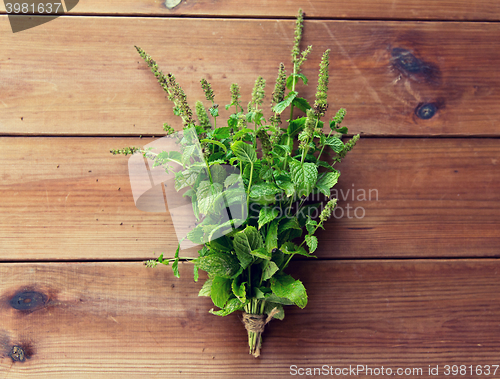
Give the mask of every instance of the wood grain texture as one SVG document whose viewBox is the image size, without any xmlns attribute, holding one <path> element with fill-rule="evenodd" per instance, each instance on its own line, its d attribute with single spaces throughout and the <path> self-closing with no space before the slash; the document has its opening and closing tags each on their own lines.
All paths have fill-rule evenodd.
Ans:
<svg viewBox="0 0 500 379">
<path fill-rule="evenodd" d="M 498 174 L 500 147 L 496 139 L 441 139 L 367 138 L 361 140 L 340 166 L 342 174 L 333 194 L 339 198 L 339 207 L 323 232 L 319 231 L 320 249 L 317 254 L 322 258 L 439 257 L 498 257 L 500 242 L 500 178 Z M 168 213 L 144 213 L 135 207 L 128 175 L 128 157 L 110 155 L 108 150 L 131 146 L 145 146 L 152 138 L 124 138 L 2 137 L 0 141 L 0 170 L 2 201 L 0 208 L 0 254 L 1 260 L 29 260 L 150 259 L 162 252 L 172 257 L 178 242 Z M 186 252 L 186 256 L 197 253 L 194 249 Z"/>
<path fill-rule="evenodd" d="M 193 283 L 191 264 L 181 264 L 181 279 L 174 278 L 169 268 L 148 269 L 138 263 L 0 264 L 0 313 L 2 320 L 0 331 L 0 372 L 8 377 L 95 378 L 183 377 L 232 378 L 238 377 L 267 378 L 290 377 L 290 366 L 309 367 L 363 365 L 373 368 L 379 367 L 423 369 L 421 378 L 429 378 L 428 367 L 439 365 L 442 377 L 445 365 L 498 365 L 500 301 L 499 261 L 487 260 L 365 261 L 312 262 L 291 265 L 292 274 L 303 281 L 308 290 L 309 302 L 305 309 L 287 307 L 285 321 L 272 321 L 265 332 L 262 355 L 258 360 L 248 354 L 245 330 L 237 314 L 222 318 L 207 313 L 212 306 L 210 299 L 196 296 L 203 282 Z M 28 311 L 14 309 L 10 304 L 15 294 L 33 290 L 44 296 L 44 302 Z M 13 362 L 8 354 L 14 345 L 25 347 L 30 357 L 23 362 Z"/>
<path fill-rule="evenodd" d="M 245 104 L 249 98 L 255 79 L 261 74 L 267 81 L 269 95 L 273 88 L 279 62 L 289 62 L 294 21 L 290 20 L 197 19 L 97 17 L 62 17 L 36 28 L 13 34 L 5 16 L 0 16 L 0 108 L 0 133 L 26 135 L 157 135 L 166 121 L 179 129 L 180 123 L 172 114 L 171 107 L 146 65 L 139 58 L 133 46 L 138 44 L 156 59 L 165 72 L 172 71 L 185 90 L 191 103 L 204 97 L 198 81 L 204 76 L 213 84 L 218 104 L 225 105 L 230 101 L 229 87 L 234 81 L 240 84 Z M 331 49 L 330 117 L 340 106 L 348 109 L 345 124 L 354 132 L 369 135 L 467 135 L 498 136 L 500 83 L 498 39 L 500 28 L 499 23 L 388 22 L 366 21 L 308 21 L 303 45 L 314 44 L 314 51 L 303 69 L 311 84 L 301 90 L 304 96 L 313 98 L 317 80 L 317 66 L 323 50 Z"/>
<path fill-rule="evenodd" d="M 485 20 L 494 21 L 500 19 L 500 7 L 497 1 L 491 0 L 478 0 L 474 2 L 463 0 L 446 1 L 418 0 L 382 0 L 378 1 L 362 0 L 347 1 L 343 0 L 317 0 L 303 1 L 299 0 L 279 1 L 257 0 L 252 2 L 239 0 L 216 1 L 210 0 L 168 0 L 169 8 L 166 1 L 142 0 L 138 1 L 128 0 L 101 1 L 95 0 L 80 1 L 70 13 L 83 15 L 107 15 L 122 16 L 127 15 L 182 16 L 249 17 L 270 18 L 295 17 L 299 7 L 303 9 L 309 17 L 316 18 L 381 19 L 424 20 Z M 0 12 L 5 14 L 5 5 L 0 3 Z M 176 7 L 170 8 L 177 3 Z"/>
</svg>

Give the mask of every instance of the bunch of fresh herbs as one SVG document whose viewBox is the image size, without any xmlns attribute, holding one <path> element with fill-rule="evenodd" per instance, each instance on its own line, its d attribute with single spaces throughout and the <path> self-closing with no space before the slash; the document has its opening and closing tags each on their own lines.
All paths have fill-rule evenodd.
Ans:
<svg viewBox="0 0 500 379">
<path fill-rule="evenodd" d="M 219 110 L 210 84 L 203 78 L 201 84 L 210 105 L 208 111 L 200 101 L 195 104 L 196 121 L 182 89 L 171 74 L 164 75 L 154 60 L 141 49 L 136 47 L 174 104 L 174 113 L 182 118 L 185 133 L 177 139 L 183 151 L 171 151 L 154 154 L 147 150 L 128 148 L 111 152 L 128 154 L 139 151 L 167 170 L 175 170 L 175 190 L 185 190 L 184 196 L 190 197 L 199 224 L 186 236 L 193 242 L 203 245 L 196 259 L 187 258 L 195 265 L 195 281 L 200 269 L 209 275 L 198 295 L 210 297 L 218 310 L 210 310 L 214 315 L 225 316 L 242 309 L 249 338 L 250 353 L 259 356 L 262 331 L 271 318 L 284 319 L 284 305 L 307 306 L 307 294 L 303 283 L 285 272 L 295 254 L 311 258 L 318 247 L 316 232 L 333 213 L 337 200 L 330 197 L 330 190 L 337 182 L 341 173 L 332 166 L 342 160 L 359 138 L 359 134 L 344 144 L 341 137 L 347 133 L 347 128 L 340 126 L 346 111 L 341 108 L 330 121 L 322 121 L 328 106 L 327 97 L 329 78 L 329 50 L 325 51 L 320 64 L 317 90 L 314 103 L 298 96 L 297 86 L 299 82 L 308 83 L 300 68 L 313 48 L 300 49 L 303 25 L 303 12 L 299 11 L 296 23 L 292 57 L 292 72 L 288 75 L 283 64 L 279 65 L 278 75 L 272 96 L 272 116 L 266 121 L 263 112 L 265 81 L 261 76 L 256 80 L 251 99 L 246 109 L 241 105 L 239 85 L 233 84 L 230 89 L 233 100 L 225 108 L 234 111 L 223 125 L 218 119 Z M 178 277 L 179 248 L 173 259 L 164 259 L 162 255 L 146 264 L 153 267 L 158 263 L 171 264 Z M 318 197 L 323 194 L 323 201 L 311 203 L 310 198 Z M 173 128 L 165 124 L 164 128 L 168 135 L 174 132 Z M 304 113 L 294 119 L 295 109 Z M 228 206 L 233 211 L 227 220 Z M 198 154 L 202 160 L 191 159 Z"/>
</svg>

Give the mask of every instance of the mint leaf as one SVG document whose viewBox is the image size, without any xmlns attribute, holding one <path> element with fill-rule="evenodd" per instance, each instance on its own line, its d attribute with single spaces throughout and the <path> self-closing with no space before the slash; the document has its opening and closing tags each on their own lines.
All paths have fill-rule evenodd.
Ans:
<svg viewBox="0 0 500 379">
<path fill-rule="evenodd" d="M 212 117 L 217 117 L 219 116 L 218 109 L 217 107 L 212 107 L 210 108 L 209 109 L 209 113 L 210 113 Z"/>
<path fill-rule="evenodd" d="M 224 187 L 227 188 L 239 182 L 242 183 L 240 180 L 241 180 L 241 175 L 237 174 L 231 174 L 225 179 L 224 183 Z"/>
<path fill-rule="evenodd" d="M 304 286 L 301 281 L 295 279 L 289 275 L 276 275 L 271 278 L 271 288 L 273 292 L 276 296 L 285 298 L 290 300 L 302 309 L 307 305 L 307 295 L 306 290 Z"/>
<path fill-rule="evenodd" d="M 219 164 L 215 164 L 210 167 L 211 176 L 214 183 L 218 183 L 223 184 L 227 176 L 227 173 L 225 168 Z"/>
<path fill-rule="evenodd" d="M 213 248 L 220 251 L 225 251 L 229 252 L 233 250 L 233 248 L 231 240 L 227 237 L 223 235 L 223 236 L 220 237 L 214 240 L 210 240 L 209 244 L 211 248 Z"/>
<path fill-rule="evenodd" d="M 264 263 L 264 267 L 262 271 L 262 281 L 264 281 L 270 279 L 279 269 L 275 262 L 271 261 L 265 261 Z"/>
<path fill-rule="evenodd" d="M 311 254 L 316 250 L 318 246 L 318 242 L 317 237 L 316 237 L 312 235 L 306 235 L 305 238 L 305 240 Z"/>
<path fill-rule="evenodd" d="M 309 234 L 313 234 L 315 232 L 317 225 L 317 221 L 313 220 L 308 216 L 308 218 L 306 224 L 306 228 Z"/>
<path fill-rule="evenodd" d="M 185 147 L 184 148 L 182 154 L 181 161 L 184 166 L 188 166 L 190 164 L 192 156 L 193 157 L 194 156 L 196 149 L 197 146 L 193 145 L 189 145 Z"/>
<path fill-rule="evenodd" d="M 283 223 L 282 223 L 279 225 L 278 234 L 280 234 L 284 232 L 289 229 L 296 229 L 301 230 L 301 227 L 297 219 L 294 217 L 295 218 L 281 219 L 283 220 L 287 220 Z"/>
<path fill-rule="evenodd" d="M 305 125 L 306 119 L 306 117 L 303 117 L 290 121 L 288 126 L 287 133 L 291 138 L 298 134 L 300 132 L 301 132 Z"/>
<path fill-rule="evenodd" d="M 230 137 L 231 129 L 230 127 L 220 127 L 216 129 L 215 128 L 213 135 L 213 137 L 217 139 L 217 140 L 221 140 Z"/>
<path fill-rule="evenodd" d="M 281 114 L 292 102 L 298 94 L 298 92 L 294 91 L 290 91 L 284 100 L 274 106 L 272 110 L 276 113 Z"/>
<path fill-rule="evenodd" d="M 267 260 L 270 260 L 271 258 L 271 252 L 266 249 L 265 247 L 262 247 L 252 251 L 251 254 L 256 257 L 259 258 Z"/>
<path fill-rule="evenodd" d="M 179 191 L 184 188 L 189 186 L 193 186 L 199 177 L 201 173 L 201 167 L 191 166 L 189 168 L 181 172 L 175 172 L 175 191 Z"/>
<path fill-rule="evenodd" d="M 335 171 L 335 170 L 331 165 L 324 161 L 320 160 L 316 162 L 319 166 L 326 168 L 331 171 Z"/>
<path fill-rule="evenodd" d="M 308 196 L 311 192 L 313 188 L 316 183 L 318 174 L 318 169 L 314 163 L 305 163 L 301 164 L 297 159 L 291 159 L 289 163 L 292 180 L 296 184 L 297 192 L 298 196 Z"/>
<path fill-rule="evenodd" d="M 253 261 L 252 251 L 256 250 L 262 247 L 262 239 L 260 234 L 255 228 L 251 226 L 247 226 L 244 230 L 239 232 L 234 235 L 233 245 L 241 265 L 244 268 L 248 267 Z"/>
<path fill-rule="evenodd" d="M 238 159 L 243 162 L 249 162 L 254 163 L 257 159 L 257 157 L 255 149 L 250 145 L 242 141 L 236 141 L 231 145 L 231 149 Z"/>
<path fill-rule="evenodd" d="M 233 294 L 242 302 L 244 303 L 246 300 L 246 290 L 245 286 L 246 282 L 240 283 L 239 282 L 237 277 L 233 281 L 231 286 Z"/>
<path fill-rule="evenodd" d="M 214 304 L 215 305 L 220 308 L 224 308 L 228 299 L 232 296 L 231 283 L 233 282 L 229 279 L 217 276 L 212 279 L 211 291 L 210 295 Z"/>
<path fill-rule="evenodd" d="M 193 261 L 198 267 L 200 269 L 207 272 L 210 276 L 218 276 L 224 278 L 230 278 L 237 273 L 240 267 L 239 261 L 236 256 L 226 253 L 216 252 L 205 256 L 194 259 Z"/>
<path fill-rule="evenodd" d="M 279 215 L 280 211 L 280 209 L 275 207 L 270 207 L 266 206 L 261 209 L 259 213 L 258 225 L 259 229 L 264 225 L 272 221 Z"/>
<path fill-rule="evenodd" d="M 305 112 L 309 109 L 311 108 L 311 107 L 307 100 L 303 98 L 297 97 L 293 99 L 292 104 L 298 108 L 302 111 Z"/>
<path fill-rule="evenodd" d="M 282 251 L 276 248 L 277 249 L 272 250 L 272 261 L 275 262 L 278 267 L 280 267 L 282 264 L 284 260 L 284 255 Z"/>
<path fill-rule="evenodd" d="M 210 231 L 208 238 L 208 241 L 212 242 L 213 235 L 217 236 L 227 234 L 228 232 L 233 230 L 235 225 L 239 225 L 243 224 L 245 220 L 239 219 L 231 219 L 219 225 Z M 191 241 L 197 243 L 195 242 L 190 239 Z M 221 250 L 225 250 L 223 249 L 218 249 Z"/>
<path fill-rule="evenodd" d="M 264 204 L 275 203 L 275 195 L 282 191 L 272 183 L 263 183 L 261 184 L 252 185 L 250 193 L 250 198 L 259 203 Z"/>
<path fill-rule="evenodd" d="M 277 183 L 280 188 L 284 190 L 287 197 L 290 197 L 294 195 L 295 193 L 295 187 L 293 183 L 289 181 L 282 181 L 278 183 Z"/>
<path fill-rule="evenodd" d="M 252 263 L 254 258 L 253 257 L 250 253 L 243 250 L 238 246 L 238 243 L 235 238 L 234 244 L 235 248 L 235 252 L 238 258 L 240 264 L 243 269 L 245 269 Z"/>
<path fill-rule="evenodd" d="M 275 302 L 266 301 L 264 308 L 264 314 L 269 314 L 276 308 L 278 309 L 278 313 L 277 313 L 272 317 L 281 320 L 283 320 L 285 315 L 284 310 L 282 304 L 274 303 Z"/>
<path fill-rule="evenodd" d="M 338 138 L 334 136 L 329 136 L 331 137 L 327 137 L 325 141 L 325 145 L 329 146 L 335 151 L 333 152 L 339 153 L 343 151 L 344 147 L 344 143 Z"/>
<path fill-rule="evenodd" d="M 196 194 L 198 202 L 199 212 L 203 214 L 208 214 L 214 203 L 218 194 L 220 194 L 223 190 L 223 186 L 219 183 L 214 183 L 212 184 L 208 181 L 202 181 L 199 185 Z"/>
<path fill-rule="evenodd" d="M 200 290 L 198 294 L 198 296 L 201 296 L 210 297 L 211 292 L 212 280 L 213 279 L 207 279 Z"/>
<path fill-rule="evenodd" d="M 267 181 L 272 180 L 273 176 L 273 168 L 267 165 L 263 165 L 260 170 L 259 173 L 259 178 Z"/>
<path fill-rule="evenodd" d="M 248 242 L 248 244 L 250 251 L 257 249 L 263 246 L 261 234 L 260 233 L 255 227 L 251 226 L 247 226 L 244 230 L 237 234 L 243 234 Z"/>
<path fill-rule="evenodd" d="M 308 81 L 307 77 L 304 75 L 300 73 L 293 73 L 287 77 L 286 86 L 290 91 L 298 81 L 299 77 L 303 82 L 306 86 L 308 82 Z"/>
<path fill-rule="evenodd" d="M 199 271 L 197 266 L 195 265 L 193 265 L 193 274 L 194 278 L 193 278 L 195 282 L 198 282 L 199 276 Z"/>
<path fill-rule="evenodd" d="M 188 240 L 196 244 L 202 244 L 205 242 L 204 238 L 204 234 L 203 227 L 201 224 L 197 226 L 187 234 L 187 236 Z"/>
<path fill-rule="evenodd" d="M 278 226 L 280 219 L 276 219 L 271 222 L 271 223 L 268 229 L 265 241 L 265 245 L 267 250 L 270 251 L 277 248 L 278 246 Z"/>
<path fill-rule="evenodd" d="M 330 190 L 337 182 L 340 175 L 339 171 L 335 170 L 334 172 L 328 172 L 323 174 L 318 181 L 317 180 L 316 186 L 321 193 L 328 197 L 330 196 Z"/>
<path fill-rule="evenodd" d="M 173 263 L 172 264 L 172 269 L 175 277 L 179 278 L 180 276 L 178 268 L 179 261 L 179 257 L 180 243 L 178 243 L 178 246 L 175 253 L 174 257 L 175 259 Z"/>
<path fill-rule="evenodd" d="M 225 152 L 227 151 L 227 147 L 222 143 L 220 141 L 208 139 L 203 139 L 199 142 L 204 143 L 209 143 L 214 144 L 222 148 L 224 151 Z"/>
<path fill-rule="evenodd" d="M 245 304 L 240 301 L 240 300 L 236 298 L 233 298 L 228 301 L 227 302 L 224 308 L 218 311 L 214 311 L 212 308 L 209 312 L 212 314 L 219 316 L 226 316 L 236 311 L 243 309 L 243 308 Z"/>
<path fill-rule="evenodd" d="M 284 254 L 289 254 L 287 255 L 294 254 L 302 255 L 308 257 L 316 257 L 306 252 L 308 251 L 306 251 L 304 247 L 299 247 L 292 243 L 293 242 L 288 241 L 282 245 L 280 249 Z"/>
<path fill-rule="evenodd" d="M 271 295 L 266 298 L 266 303 L 267 301 L 272 302 L 277 304 L 288 305 L 293 305 L 294 303 L 294 302 L 284 297 L 279 297 L 272 293 Z"/>
</svg>

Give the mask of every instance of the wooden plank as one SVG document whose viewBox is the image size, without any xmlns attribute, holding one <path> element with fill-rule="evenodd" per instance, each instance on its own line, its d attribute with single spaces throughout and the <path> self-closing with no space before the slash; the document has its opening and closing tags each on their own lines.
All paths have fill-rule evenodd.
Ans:
<svg viewBox="0 0 500 379">
<path fill-rule="evenodd" d="M 191 104 L 204 97 L 198 82 L 204 76 L 212 82 L 218 103 L 225 106 L 230 100 L 229 87 L 234 81 L 241 85 L 244 105 L 249 98 L 256 77 L 261 74 L 268 82 L 268 94 L 272 91 L 279 62 L 289 62 L 294 21 L 290 20 L 182 19 L 83 17 L 63 17 L 43 25 L 43 34 L 36 28 L 13 34 L 4 15 L 0 26 L 0 107 L 0 133 L 26 135 L 157 135 L 166 121 L 179 129 L 181 124 L 172 114 L 171 107 L 146 65 L 139 58 L 133 46 L 138 44 L 156 59 L 165 72 L 172 71 L 185 89 Z M 313 44 L 315 49 L 303 70 L 311 83 L 300 91 L 309 98 L 314 97 L 318 63 L 324 49 L 332 49 L 329 117 L 341 106 L 348 109 L 346 124 L 354 132 L 375 135 L 467 135 L 498 136 L 500 83 L 498 39 L 500 23 L 487 23 L 311 21 L 306 23 L 304 45 Z M 221 108 L 221 121 L 228 113 Z"/>
<path fill-rule="evenodd" d="M 371 257 L 373 252 L 386 257 L 413 257 L 498 256 L 500 243 L 499 218 L 498 210 L 500 205 L 498 167 L 500 160 L 498 139 L 367 139 L 361 141 L 339 167 L 342 173 L 338 192 L 333 195 L 338 195 L 343 212 L 338 210 L 335 217 L 344 217 L 337 222 L 331 222 L 318 235 L 319 239 L 325 241 L 323 249 L 332 252 L 334 257 Z"/>
<path fill-rule="evenodd" d="M 365 261 L 310 262 L 292 265 L 293 275 L 304 282 L 309 294 L 309 303 L 304 310 L 288 306 L 284 321 L 273 321 L 267 326 L 261 357 L 256 359 L 248 355 L 245 330 L 237 314 L 222 318 L 207 313 L 212 306 L 210 299 L 196 297 L 202 283 L 193 283 L 191 264 L 181 264 L 181 279 L 174 278 L 169 268 L 147 269 L 138 263 L 0 264 L 0 313 L 2 320 L 0 331 L 0 372 L 10 378 L 30 377 L 45 378 L 119 378 L 159 377 L 163 378 L 204 376 L 208 378 L 231 378 L 247 376 L 254 378 L 286 378 L 299 368 L 366 366 L 373 368 L 399 368 L 422 369 L 422 375 L 401 375 L 430 378 L 429 367 L 438 367 L 440 377 L 444 375 L 445 365 L 474 365 L 498 365 L 500 301 L 499 261 L 487 260 Z M 31 312 L 14 309 L 10 303 L 27 291 L 39 293 L 30 295 L 34 302 Z M 13 362 L 8 355 L 15 344 L 25 348 L 30 357 L 23 362 Z M 479 377 L 474 374 L 462 376 L 468 378 Z"/>
<path fill-rule="evenodd" d="M 339 208 L 323 233 L 319 231 L 320 249 L 317 255 L 322 258 L 397 257 L 497 257 L 500 244 L 500 178 L 498 174 L 500 147 L 496 139 L 381 139 L 363 138 L 340 167 L 342 174 L 334 194 L 340 199 Z M 128 175 L 128 158 L 111 156 L 108 150 L 131 146 L 145 146 L 152 138 L 124 138 L 2 137 L 0 141 L 0 155 L 2 163 L 0 170 L 2 202 L 0 206 L 0 260 L 26 260 L 149 259 L 163 252 L 172 257 L 178 242 L 168 213 L 145 213 L 135 208 Z M 196 253 L 194 248 L 185 254 Z"/>
<path fill-rule="evenodd" d="M 465 0 L 457 0 L 450 2 L 426 0 L 383 0 L 377 1 L 361 0 L 345 1 L 315 0 L 307 1 L 291 0 L 284 2 L 260 0 L 249 2 L 238 0 L 229 0 L 222 2 L 206 0 L 178 0 L 158 1 L 154 2 L 145 0 L 137 1 L 130 0 L 108 1 L 87 0 L 79 2 L 77 6 L 71 10 L 70 14 L 89 15 L 121 15 L 176 16 L 257 17 L 270 18 L 294 17 L 299 8 L 303 9 L 309 17 L 316 18 L 376 19 L 431 20 L 487 20 L 494 21 L 500 19 L 500 7 L 497 1 L 489 0 L 479 0 L 472 2 Z M 0 13 L 5 13 L 6 7 L 0 3 Z"/>
</svg>

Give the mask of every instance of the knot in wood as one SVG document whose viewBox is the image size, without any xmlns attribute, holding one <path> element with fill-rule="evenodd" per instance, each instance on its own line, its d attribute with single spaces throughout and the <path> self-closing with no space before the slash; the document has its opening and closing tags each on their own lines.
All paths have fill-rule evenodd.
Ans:
<svg viewBox="0 0 500 379">
<path fill-rule="evenodd" d="M 24 362 L 26 358 L 26 356 L 25 352 L 23 348 L 19 346 L 13 346 L 9 354 L 9 355 L 13 361 Z"/>
<path fill-rule="evenodd" d="M 29 312 L 45 307 L 47 301 L 47 297 L 45 294 L 35 291 L 22 291 L 16 293 L 10 300 L 10 304 L 14 309 L 22 311 Z"/>
</svg>

